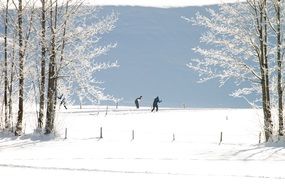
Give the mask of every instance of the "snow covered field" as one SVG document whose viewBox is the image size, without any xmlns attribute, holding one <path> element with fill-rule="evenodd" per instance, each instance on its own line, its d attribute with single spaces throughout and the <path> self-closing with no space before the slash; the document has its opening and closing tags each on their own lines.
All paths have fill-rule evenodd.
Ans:
<svg viewBox="0 0 285 190">
<path fill-rule="evenodd" d="M 74 107 L 67 110 L 61 109 L 57 121 L 59 127 L 57 133 L 61 136 L 52 141 L 42 137 L 31 135 L 35 125 L 33 123 L 36 119 L 31 116 L 26 122 L 26 135 L 18 138 L 1 134 L 0 139 L 0 166 L 1 188 L 6 187 L 10 189 L 120 189 L 128 190 L 133 189 L 174 189 L 178 190 L 183 189 L 266 189 L 281 188 L 285 183 L 285 149 L 279 144 L 274 142 L 270 145 L 258 144 L 262 121 L 260 116 L 261 112 L 257 110 L 245 109 L 169 109 L 165 108 L 156 113 L 151 113 L 149 107 L 138 110 L 128 107 L 110 108 L 102 107 L 84 107 L 80 109 Z M 98 138 L 102 127 L 102 139 Z M 67 129 L 67 139 L 65 139 L 65 129 Z M 220 145 L 221 132 L 223 136 Z"/>
</svg>

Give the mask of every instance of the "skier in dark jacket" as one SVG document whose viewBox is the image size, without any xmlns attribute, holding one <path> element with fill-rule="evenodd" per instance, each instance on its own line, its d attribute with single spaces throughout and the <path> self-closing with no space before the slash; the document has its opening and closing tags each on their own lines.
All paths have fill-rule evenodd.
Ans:
<svg viewBox="0 0 285 190">
<path fill-rule="evenodd" d="M 153 105 L 153 107 L 151 111 L 152 113 L 154 110 L 155 108 L 157 112 L 158 110 L 158 103 L 159 103 L 163 102 L 159 99 L 158 95 L 154 100 Z"/>
<path fill-rule="evenodd" d="M 60 97 L 57 98 L 60 100 L 60 107 L 63 105 L 65 109 L 67 109 L 66 104 L 66 100 L 64 96 L 63 97 L 63 93 Z"/>
<path fill-rule="evenodd" d="M 141 101 L 142 97 L 141 95 L 140 97 L 136 98 L 135 101 L 136 108 L 139 109 L 139 101 Z"/>
</svg>

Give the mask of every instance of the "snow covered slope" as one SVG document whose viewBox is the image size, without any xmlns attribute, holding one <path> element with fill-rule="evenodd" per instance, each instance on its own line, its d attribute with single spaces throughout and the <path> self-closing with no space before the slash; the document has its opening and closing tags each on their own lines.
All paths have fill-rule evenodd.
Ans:
<svg viewBox="0 0 285 190">
<path fill-rule="evenodd" d="M 141 95 L 144 97 L 142 103 L 145 107 L 151 105 L 154 97 L 159 96 L 163 99 L 163 106 L 181 107 L 184 104 L 193 107 L 248 107 L 247 103 L 243 100 L 230 97 L 227 95 L 234 89 L 229 84 L 222 88 L 218 88 L 218 81 L 213 81 L 203 84 L 197 84 L 198 75 L 186 67 L 185 65 L 198 55 L 193 53 L 192 48 L 199 45 L 199 37 L 205 30 L 197 26 L 193 26 L 181 18 L 180 16 L 193 17 L 197 11 L 204 13 L 207 7 L 195 7 L 173 8 L 158 8 L 123 6 L 107 6 L 103 8 L 103 13 L 110 13 L 112 10 L 119 13 L 119 19 L 116 29 L 105 37 L 106 42 L 118 42 L 118 47 L 105 56 L 101 57 L 99 61 L 111 61 L 118 60 L 119 68 L 98 73 L 97 79 L 105 81 L 106 92 L 120 98 L 124 98 L 121 105 L 132 105 L 135 98 Z M 215 5 L 209 7 L 215 9 Z"/>
<path fill-rule="evenodd" d="M 268 145 L 258 144 L 261 118 L 260 110 L 240 109 L 173 109 L 165 108 L 156 113 L 151 113 L 148 107 L 137 110 L 131 107 L 96 107 L 89 106 L 80 110 L 74 107 L 67 110 L 61 110 L 57 122 L 59 126 L 57 132 L 62 136 L 53 140 L 49 140 L 40 136 L 31 135 L 35 119 L 30 114 L 30 120 L 26 122 L 26 135 L 20 138 L 10 137 L 1 133 L 0 142 L 0 165 L 1 189 L 41 189 L 46 190 L 55 189 L 81 189 L 88 190 L 101 189 L 105 190 L 122 189 L 128 190 L 135 189 L 180 189 L 184 190 L 195 189 L 266 189 L 273 188 L 280 189 L 284 184 L 285 180 L 284 169 L 285 150 L 281 143 L 273 143 Z M 223 131 L 223 138 L 220 144 L 220 135 Z M 67 139 L 65 139 L 65 128 L 67 128 Z M 100 128 L 102 128 L 102 139 L 100 139 Z"/>
</svg>

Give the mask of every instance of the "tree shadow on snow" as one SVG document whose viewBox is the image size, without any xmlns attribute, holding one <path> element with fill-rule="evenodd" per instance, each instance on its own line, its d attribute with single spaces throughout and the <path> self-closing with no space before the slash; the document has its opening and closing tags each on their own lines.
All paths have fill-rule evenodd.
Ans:
<svg viewBox="0 0 285 190">
<path fill-rule="evenodd" d="M 30 134 L 24 134 L 21 136 L 15 136 L 13 133 L 9 132 L 10 133 L 4 132 L 6 133 L 2 132 L 4 133 L 0 133 L 0 151 L 5 149 L 14 148 L 22 148 L 33 145 L 33 146 L 37 144 L 53 140 L 57 139 L 58 138 L 54 135 L 48 135 L 32 133 Z"/>
<path fill-rule="evenodd" d="M 272 143 L 266 143 L 254 146 L 255 147 L 244 149 L 245 150 L 240 150 L 236 152 L 231 155 L 233 157 L 237 157 L 237 158 L 245 161 L 256 160 L 268 160 L 273 159 L 271 160 L 281 159 L 285 157 L 285 148 L 284 143 L 281 143 L 283 144 L 276 142 Z"/>
</svg>

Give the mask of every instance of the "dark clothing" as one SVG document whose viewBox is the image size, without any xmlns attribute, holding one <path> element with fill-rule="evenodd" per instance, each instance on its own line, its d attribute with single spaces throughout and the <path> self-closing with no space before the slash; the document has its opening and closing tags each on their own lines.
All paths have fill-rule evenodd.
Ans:
<svg viewBox="0 0 285 190">
<path fill-rule="evenodd" d="M 62 104 L 66 110 L 67 109 L 66 104 L 65 98 L 63 98 L 60 103 L 60 107 Z"/>
<path fill-rule="evenodd" d="M 154 110 L 155 108 L 157 112 L 158 110 L 158 103 L 161 103 L 161 100 L 159 100 L 159 97 L 157 97 L 154 99 L 153 106 L 153 107 L 151 111 L 152 113 Z"/>
<path fill-rule="evenodd" d="M 139 102 L 142 98 L 142 96 L 141 96 L 137 98 L 136 97 L 135 102 L 136 108 L 139 109 Z"/>
<path fill-rule="evenodd" d="M 135 101 L 136 108 L 138 109 L 139 107 L 139 103 L 137 98 Z"/>
<path fill-rule="evenodd" d="M 151 111 L 152 112 L 153 112 L 155 108 L 157 112 L 158 110 L 158 104 L 155 105 L 153 105 L 153 107 Z"/>
<path fill-rule="evenodd" d="M 58 98 L 60 101 L 60 107 L 63 105 L 65 109 L 67 109 L 66 104 L 66 100 L 64 96 L 63 98 L 63 94 L 59 97 Z"/>
</svg>

